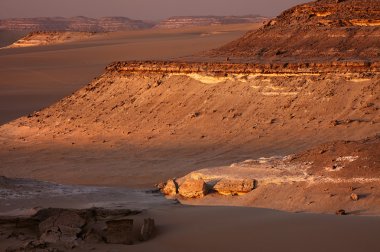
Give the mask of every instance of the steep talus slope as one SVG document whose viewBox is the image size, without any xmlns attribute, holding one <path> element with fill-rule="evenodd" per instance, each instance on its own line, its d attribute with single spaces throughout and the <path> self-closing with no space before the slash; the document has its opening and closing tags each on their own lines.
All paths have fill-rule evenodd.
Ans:
<svg viewBox="0 0 380 252">
<path fill-rule="evenodd" d="M 347 0 L 343 1 L 327 0 L 320 0 L 296 6 L 284 12 L 276 18 L 267 23 L 263 28 L 257 31 L 248 32 L 245 36 L 207 54 L 210 57 L 217 58 L 230 57 L 230 60 L 245 61 L 302 61 L 308 62 L 313 61 L 346 60 L 379 60 L 380 56 L 380 0 Z"/>
</svg>

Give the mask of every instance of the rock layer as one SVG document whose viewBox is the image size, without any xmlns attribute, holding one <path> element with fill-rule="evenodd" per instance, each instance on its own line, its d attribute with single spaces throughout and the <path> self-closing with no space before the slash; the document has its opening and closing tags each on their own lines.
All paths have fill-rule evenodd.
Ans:
<svg viewBox="0 0 380 252">
<path fill-rule="evenodd" d="M 243 195 L 250 192 L 251 191 L 255 188 L 255 180 L 253 179 L 247 179 L 249 178 L 239 180 L 233 179 L 226 179 L 222 178 L 224 179 L 219 180 L 213 187 L 214 190 L 223 195 Z"/>
<path fill-rule="evenodd" d="M 197 198 L 204 197 L 207 193 L 207 187 L 205 183 L 202 179 L 187 179 L 180 185 L 179 190 L 179 194 L 184 197 L 187 198 Z"/>
<path fill-rule="evenodd" d="M 380 45 L 379 41 L 380 31 L 380 2 L 376 0 L 348 0 L 344 1 L 320 0 L 296 6 L 285 11 L 276 18 L 270 21 L 261 30 L 249 32 L 241 38 L 206 54 L 215 58 L 228 57 L 232 60 L 259 61 L 284 61 L 288 62 L 310 60 L 314 61 L 325 60 L 380 59 Z"/>
<path fill-rule="evenodd" d="M 257 23 L 260 23 L 268 20 L 268 18 L 257 15 L 249 15 L 245 16 L 185 16 L 171 17 L 167 19 L 162 21 L 154 27 L 157 28 L 168 29 L 198 26 L 222 25 L 231 24 Z"/>
<path fill-rule="evenodd" d="M 97 19 L 80 16 L 77 17 L 69 18 L 58 17 L 22 18 L 4 19 L 0 21 L 0 29 L 6 30 L 23 31 L 70 31 L 93 32 L 107 32 L 123 30 L 132 30 L 149 28 L 154 25 L 138 20 L 134 20 L 124 17 L 105 17 Z"/>
</svg>

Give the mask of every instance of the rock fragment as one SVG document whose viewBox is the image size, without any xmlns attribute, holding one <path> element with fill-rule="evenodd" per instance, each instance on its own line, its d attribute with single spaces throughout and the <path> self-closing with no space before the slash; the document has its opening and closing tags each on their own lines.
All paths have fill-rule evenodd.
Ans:
<svg viewBox="0 0 380 252">
<path fill-rule="evenodd" d="M 242 195 L 247 193 L 251 191 L 255 188 L 256 181 L 252 179 L 243 179 L 239 180 L 233 179 L 235 180 L 227 179 L 221 179 L 221 180 L 217 182 L 213 188 L 216 191 L 220 194 L 225 195 Z"/>
<path fill-rule="evenodd" d="M 179 194 L 184 197 L 187 198 L 195 198 L 204 197 L 207 193 L 207 187 L 205 183 L 202 179 L 187 179 L 180 185 L 179 190 Z"/>
<path fill-rule="evenodd" d="M 141 229 L 140 236 L 140 240 L 142 241 L 146 241 L 150 239 L 153 235 L 155 230 L 155 223 L 154 219 L 148 218 L 149 219 L 144 219 L 144 223 Z"/>
<path fill-rule="evenodd" d="M 357 194 L 353 193 L 350 195 L 351 200 L 356 201 L 360 200 L 359 199 L 359 196 Z"/>
<path fill-rule="evenodd" d="M 336 215 L 347 215 L 346 211 L 342 209 L 340 209 L 336 211 Z"/>
<path fill-rule="evenodd" d="M 169 179 L 165 184 L 161 190 L 162 193 L 169 196 L 175 196 L 178 192 L 178 186 L 174 179 Z"/>
<path fill-rule="evenodd" d="M 77 239 L 80 232 L 81 234 L 81 228 L 85 225 L 86 221 L 76 213 L 72 211 L 64 211 L 52 216 L 51 216 L 39 224 L 40 240 L 46 243 L 57 243 L 61 242 L 67 244 L 73 244 Z"/>
<path fill-rule="evenodd" d="M 129 245 L 133 244 L 133 219 L 123 219 L 121 220 L 111 220 L 106 222 L 107 228 L 105 236 L 107 243 L 116 244 L 124 244 Z"/>
</svg>

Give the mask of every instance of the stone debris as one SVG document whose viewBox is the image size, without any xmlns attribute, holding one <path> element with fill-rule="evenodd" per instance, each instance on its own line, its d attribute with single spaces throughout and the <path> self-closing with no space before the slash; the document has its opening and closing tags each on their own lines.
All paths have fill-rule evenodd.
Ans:
<svg viewBox="0 0 380 252">
<path fill-rule="evenodd" d="M 255 188 L 256 181 L 252 179 L 230 180 L 232 179 L 222 179 L 216 183 L 213 188 L 216 191 L 220 194 L 225 195 L 242 195 L 247 193 L 251 191 Z"/>
<path fill-rule="evenodd" d="M 336 215 L 347 215 L 346 211 L 342 209 L 340 209 L 336 211 Z"/>
<path fill-rule="evenodd" d="M 107 242 L 107 243 L 116 244 L 125 244 L 129 245 L 133 244 L 133 220 L 131 219 L 126 219 L 122 220 L 114 220 L 108 221 L 106 222 L 107 228 L 105 237 Z"/>
<path fill-rule="evenodd" d="M 359 200 L 359 196 L 357 194 L 353 193 L 350 195 L 351 200 L 354 201 L 358 201 Z"/>
<path fill-rule="evenodd" d="M 155 229 L 155 222 L 152 218 L 144 219 L 144 223 L 139 231 L 141 233 L 134 232 L 134 220 L 129 217 L 141 213 L 138 211 L 124 210 L 120 209 L 116 210 L 111 210 L 99 208 L 94 208 L 81 210 L 48 208 L 39 210 L 34 216 L 26 218 L 19 218 L 2 220 L 9 225 L 13 225 L 16 232 L 19 226 L 29 230 L 36 230 L 30 236 L 28 242 L 21 246 L 11 247 L 7 249 L 8 252 L 27 251 L 38 251 L 42 252 L 57 251 L 62 248 L 66 251 L 68 249 L 72 249 L 79 246 L 83 243 L 98 243 L 121 244 L 131 245 L 139 241 L 147 241 L 153 236 Z M 10 237 L 15 240 L 18 237 Z"/>
<path fill-rule="evenodd" d="M 180 185 L 179 190 L 179 194 L 184 197 L 187 198 L 197 198 L 204 197 L 207 193 L 207 187 L 203 179 L 187 179 Z"/>
<path fill-rule="evenodd" d="M 175 196 L 178 192 L 178 186 L 174 179 L 169 179 L 165 184 L 161 190 L 162 193 L 169 196 Z"/>
<path fill-rule="evenodd" d="M 154 219 L 148 218 L 149 219 L 144 219 L 144 223 L 141 229 L 140 235 L 140 239 L 141 241 L 145 241 L 149 240 L 154 234 L 155 230 L 155 227 L 156 229 Z"/>
</svg>

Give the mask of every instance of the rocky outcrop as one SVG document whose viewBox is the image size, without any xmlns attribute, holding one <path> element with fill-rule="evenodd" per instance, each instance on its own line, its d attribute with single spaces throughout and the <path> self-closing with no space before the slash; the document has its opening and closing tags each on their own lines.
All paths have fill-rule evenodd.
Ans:
<svg viewBox="0 0 380 252">
<path fill-rule="evenodd" d="M 380 73 L 380 61 L 374 61 L 368 60 L 364 61 L 358 60 L 354 61 L 313 62 L 283 63 L 238 63 L 202 62 L 185 62 L 163 61 L 139 61 L 115 62 L 106 67 L 106 72 L 133 73 L 152 73 L 175 74 L 186 74 L 197 73 L 220 77 L 227 77 L 236 74 L 300 74 L 307 73 L 311 74 L 315 73 L 322 74 L 322 73 L 369 72 Z"/>
<path fill-rule="evenodd" d="M 235 179 L 220 179 L 212 188 L 220 194 L 225 195 L 243 195 L 250 192 L 251 191 L 255 188 L 255 185 L 256 181 L 252 179 L 239 179 L 241 180 Z"/>
<path fill-rule="evenodd" d="M 270 21 L 262 28 L 256 31 L 249 32 L 241 38 L 206 54 L 208 57 L 221 58 L 241 59 L 253 61 L 302 61 L 306 59 L 310 61 L 327 60 L 343 60 L 380 58 L 379 36 L 380 32 L 380 20 L 379 16 L 380 0 L 348 0 L 339 2 L 332 0 L 320 0 L 296 6 L 285 11 L 280 15 Z"/>
<path fill-rule="evenodd" d="M 138 20 L 134 20 L 124 17 L 106 17 L 97 19 L 79 16 L 77 17 L 68 18 L 58 17 L 24 18 L 17 18 L 0 20 L 0 29 L 6 30 L 23 31 L 70 31 L 93 32 L 108 32 L 124 30 L 134 30 L 150 28 L 154 25 L 153 24 Z"/>
<path fill-rule="evenodd" d="M 151 239 L 154 234 L 156 228 L 154 219 L 148 218 L 149 219 L 144 219 L 144 222 L 140 232 L 140 240 L 142 241 L 146 241 L 150 239 Z"/>
<path fill-rule="evenodd" d="M 107 243 L 116 244 L 125 244 L 129 245 L 133 244 L 133 220 L 131 219 L 123 219 L 121 220 L 111 220 L 106 222 L 107 229 L 106 230 L 105 239 Z"/>
<path fill-rule="evenodd" d="M 205 183 L 202 179 L 194 179 L 188 178 L 190 179 L 186 179 L 180 186 L 179 189 L 179 193 L 182 197 L 189 198 L 197 198 L 204 197 L 207 193 L 207 187 Z"/>
<path fill-rule="evenodd" d="M 60 242 L 67 243 L 71 243 L 75 242 L 78 238 L 79 233 L 83 230 L 81 228 L 85 225 L 86 221 L 76 213 L 72 211 L 63 211 L 46 219 L 39 224 L 40 240 L 46 243 L 56 243 Z"/>
<path fill-rule="evenodd" d="M 171 17 L 167 19 L 162 21 L 153 28 L 157 28 L 168 29 L 198 26 L 223 25 L 228 24 L 233 24 L 256 23 L 261 23 L 268 20 L 268 18 L 262 16 L 256 15 L 248 15 L 246 16 L 185 16 Z"/>
<path fill-rule="evenodd" d="M 166 195 L 169 196 L 175 196 L 178 192 L 178 186 L 174 179 L 169 179 L 161 189 L 161 192 Z"/>
<path fill-rule="evenodd" d="M 6 225 L 17 233 L 19 229 L 28 230 L 32 233 L 22 239 L 24 245 L 19 247 L 13 247 L 8 249 L 8 251 L 34 251 L 37 249 L 46 249 L 46 251 L 55 251 L 61 249 L 67 250 L 79 247 L 84 243 L 98 243 L 121 244 L 129 245 L 138 242 L 142 242 L 151 239 L 154 234 L 155 228 L 155 222 L 152 218 L 144 219 L 144 223 L 138 232 L 134 232 L 134 221 L 133 217 L 139 213 L 138 211 L 122 210 L 110 210 L 99 208 L 95 208 L 79 210 L 50 208 L 41 210 L 31 217 L 17 218 L 8 218 L 4 217 L 0 219 L 0 225 Z"/>
</svg>

